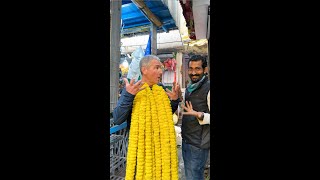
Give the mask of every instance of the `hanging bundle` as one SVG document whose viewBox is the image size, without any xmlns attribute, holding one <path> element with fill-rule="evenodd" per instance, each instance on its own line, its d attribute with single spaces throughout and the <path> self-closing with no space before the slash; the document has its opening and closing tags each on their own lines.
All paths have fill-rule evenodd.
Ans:
<svg viewBox="0 0 320 180">
<path fill-rule="evenodd" d="M 164 61 L 164 66 L 166 70 L 168 70 L 175 71 L 176 69 L 176 65 L 177 63 L 175 59 L 173 58 L 168 58 L 168 59 Z"/>
<path fill-rule="evenodd" d="M 145 89 L 137 93 L 133 102 L 133 106 L 130 130 L 127 158 L 126 175 L 125 179 L 128 180 L 153 180 L 178 180 L 178 159 L 177 152 L 176 137 L 170 101 L 167 95 L 162 87 L 154 84 L 151 89 L 146 83 L 143 86 Z"/>
</svg>

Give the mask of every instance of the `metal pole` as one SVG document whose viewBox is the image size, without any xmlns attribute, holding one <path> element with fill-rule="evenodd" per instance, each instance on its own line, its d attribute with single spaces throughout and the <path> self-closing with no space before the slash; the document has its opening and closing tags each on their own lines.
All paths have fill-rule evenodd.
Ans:
<svg viewBox="0 0 320 180">
<path fill-rule="evenodd" d="M 120 38 L 121 16 L 121 11 L 122 1 L 118 0 L 111 0 L 110 3 L 110 14 L 111 18 L 110 37 L 110 86 L 110 112 L 112 112 L 116 105 L 118 100 L 119 82 L 119 73 L 120 51 Z"/>
<path fill-rule="evenodd" d="M 157 55 L 157 26 L 151 22 L 151 24 L 150 31 L 152 32 L 151 43 L 151 54 L 153 55 Z"/>
</svg>

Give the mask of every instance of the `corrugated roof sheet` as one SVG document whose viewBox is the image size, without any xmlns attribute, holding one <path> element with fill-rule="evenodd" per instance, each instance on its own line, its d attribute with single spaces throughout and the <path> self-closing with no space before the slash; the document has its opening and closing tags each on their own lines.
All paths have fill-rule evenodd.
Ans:
<svg viewBox="0 0 320 180">
<path fill-rule="evenodd" d="M 122 7 L 121 12 L 122 26 L 123 24 L 122 33 L 124 34 L 136 31 L 138 32 L 140 31 L 144 31 L 146 30 L 140 27 L 146 26 L 150 26 L 152 24 L 151 23 L 145 16 L 136 6 L 131 0 L 122 0 Z M 173 18 L 170 13 L 168 7 L 161 1 L 163 0 L 144 0 L 144 1 L 147 6 L 155 16 L 157 16 L 161 22 L 162 22 L 165 29 L 169 30 L 173 29 L 177 29 L 177 27 Z M 158 31 L 162 31 L 162 28 L 158 28 Z"/>
</svg>

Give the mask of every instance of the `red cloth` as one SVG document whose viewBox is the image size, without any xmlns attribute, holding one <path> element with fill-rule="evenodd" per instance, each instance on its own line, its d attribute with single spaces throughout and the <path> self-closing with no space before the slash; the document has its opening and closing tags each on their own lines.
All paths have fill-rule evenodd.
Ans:
<svg viewBox="0 0 320 180">
<path fill-rule="evenodd" d="M 183 3 L 183 0 L 179 0 L 180 3 L 183 10 L 183 16 L 185 17 L 186 21 L 186 25 L 188 29 L 189 34 L 189 38 L 195 40 L 196 40 L 195 29 L 194 25 L 194 21 L 192 7 L 192 1 L 190 0 L 186 0 L 186 4 Z"/>
</svg>

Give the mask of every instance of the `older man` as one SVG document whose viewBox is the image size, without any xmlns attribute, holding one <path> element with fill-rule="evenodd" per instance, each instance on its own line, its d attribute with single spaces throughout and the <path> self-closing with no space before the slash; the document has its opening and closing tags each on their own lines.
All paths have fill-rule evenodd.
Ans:
<svg viewBox="0 0 320 180">
<path fill-rule="evenodd" d="M 141 88 L 144 83 L 147 83 L 150 87 L 155 84 L 161 85 L 164 89 L 164 86 L 160 82 L 162 75 L 163 67 L 158 57 L 153 55 L 149 55 L 144 57 L 140 60 L 140 70 L 143 78 L 135 83 L 135 79 L 132 79 L 129 84 L 128 79 L 124 78 L 125 86 L 122 91 L 120 98 L 113 112 L 114 124 L 120 124 L 127 121 L 129 127 L 131 116 L 133 102 L 135 95 L 143 88 Z M 180 86 L 174 83 L 174 87 L 171 92 L 170 90 L 166 89 L 168 95 L 171 101 L 171 107 L 173 114 L 177 110 L 180 100 L 178 96 Z"/>
<path fill-rule="evenodd" d="M 123 90 L 116 108 L 114 110 L 113 115 L 115 124 L 119 124 L 127 120 L 130 129 L 128 150 L 127 153 L 126 180 L 141 179 L 170 179 L 178 180 L 178 163 L 176 138 L 172 115 L 176 110 L 180 101 L 178 97 L 179 87 L 176 83 L 171 91 L 167 89 L 165 91 L 163 86 L 159 84 L 162 74 L 162 65 L 159 58 L 152 55 L 144 56 L 140 61 L 140 70 L 142 75 L 142 79 L 135 83 L 133 78 L 129 84 L 128 79 L 124 79 L 126 84 Z"/>
</svg>

